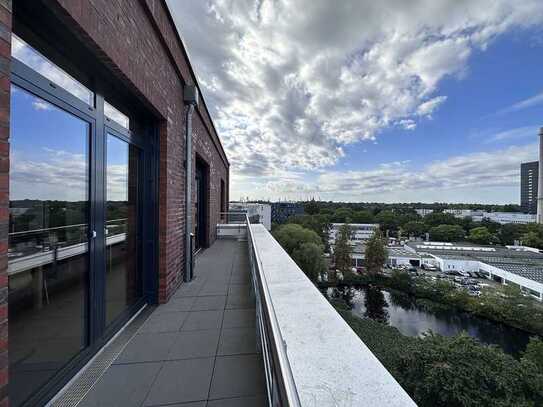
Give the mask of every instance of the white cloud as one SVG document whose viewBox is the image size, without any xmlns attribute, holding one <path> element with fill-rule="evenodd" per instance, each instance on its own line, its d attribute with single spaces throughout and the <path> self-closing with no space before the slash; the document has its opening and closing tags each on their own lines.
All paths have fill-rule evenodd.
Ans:
<svg viewBox="0 0 543 407">
<path fill-rule="evenodd" d="M 33 151 L 24 150 L 15 150 L 11 152 L 10 161 L 10 199 L 34 199 L 80 201 L 88 199 L 88 158 L 86 154 L 82 154 L 42 147 Z M 107 192 L 108 200 L 127 200 L 128 168 L 126 164 L 107 164 Z"/>
<path fill-rule="evenodd" d="M 503 109 L 499 110 L 496 114 L 505 114 L 514 112 L 522 110 L 533 107 L 538 105 L 543 104 L 543 92 L 523 100 Z"/>
<path fill-rule="evenodd" d="M 503 142 L 506 141 L 518 140 L 526 138 L 531 137 L 535 139 L 538 133 L 538 126 L 524 126 L 520 127 L 506 130 L 493 134 L 486 138 L 485 143 Z"/>
<path fill-rule="evenodd" d="M 291 194 L 301 194 L 305 196 L 319 196 L 324 199 L 352 197 L 362 199 L 377 198 L 387 193 L 408 192 L 418 194 L 420 201 L 438 201 L 443 191 L 465 188 L 511 187 L 518 186 L 520 178 L 520 163 L 536 159 L 538 148 L 536 143 L 523 146 L 515 146 L 491 152 L 481 152 L 451 157 L 445 160 L 432 162 L 420 169 L 413 169 L 410 161 L 383 163 L 375 169 L 366 171 L 336 171 L 323 173 L 312 183 L 292 180 L 288 183 L 281 180 L 267 183 L 267 188 L 273 193 L 279 196 L 287 196 Z"/>
<path fill-rule="evenodd" d="M 414 129 L 417 123 L 435 114 L 440 105 L 446 102 L 446 95 L 438 94 L 440 82 L 446 77 L 461 78 L 468 73 L 468 61 L 474 50 L 484 50 L 495 37 L 511 29 L 534 26 L 543 22 L 543 7 L 540 0 L 455 0 L 443 1 L 427 0 L 405 1 L 343 0 L 339 2 L 324 0 L 240 0 L 178 1 L 169 0 L 168 4 L 187 47 L 231 163 L 233 174 L 258 176 L 267 182 L 268 176 L 280 180 L 283 169 L 311 172 L 332 166 L 343 156 L 345 144 L 376 139 L 381 131 L 391 126 Z"/>
<path fill-rule="evenodd" d="M 48 103 L 41 99 L 35 98 L 34 99 L 31 106 L 33 106 L 35 110 L 51 110 L 52 108 L 52 106 Z"/>
<path fill-rule="evenodd" d="M 420 104 L 417 109 L 417 114 L 423 116 L 431 116 L 431 115 L 439 106 L 440 105 L 446 101 L 447 97 L 445 96 L 438 96 Z"/>
</svg>

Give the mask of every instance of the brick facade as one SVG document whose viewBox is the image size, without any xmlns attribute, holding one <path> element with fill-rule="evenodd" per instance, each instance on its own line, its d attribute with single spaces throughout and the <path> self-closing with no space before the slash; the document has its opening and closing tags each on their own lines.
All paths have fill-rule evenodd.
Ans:
<svg viewBox="0 0 543 407">
<path fill-rule="evenodd" d="M 160 117 L 160 171 L 159 272 L 159 302 L 165 302 L 182 282 L 184 263 L 184 202 L 185 110 L 182 91 L 184 83 L 193 84 L 195 77 L 166 5 L 162 0 L 121 1 L 101 0 L 48 0 L 49 5 L 54 8 L 65 22 L 109 68 L 138 97 L 143 99 Z M 208 208 L 208 242 L 212 243 L 216 235 L 214 224 L 218 222 L 220 201 L 220 182 L 222 178 L 228 188 L 228 162 L 204 102 L 202 101 L 193 114 L 193 166 L 197 154 L 209 165 Z"/>
<path fill-rule="evenodd" d="M 10 0 L 0 0 L 0 406 L 8 406 L 7 386 L 8 380 L 8 305 L 7 298 L 8 288 L 7 259 L 9 211 L 9 125 L 10 103 L 10 60 L 11 4 Z"/>
<path fill-rule="evenodd" d="M 156 119 L 156 125 L 159 136 L 159 252 L 158 259 L 159 287 L 158 302 L 166 302 L 183 281 L 184 266 L 185 202 L 184 196 L 185 180 L 184 160 L 185 154 L 185 124 L 186 108 L 183 103 L 183 85 L 195 83 L 195 76 L 164 0 L 35 0 L 47 5 L 72 34 L 106 66 L 114 79 L 143 104 Z M 0 368 L 0 407 L 7 404 L 7 254 L 9 163 L 9 94 L 11 7 L 10 0 L 0 0 Z M 204 102 L 200 98 L 200 104 L 193 114 L 193 166 L 197 156 L 206 161 L 209 168 L 208 205 L 208 242 L 212 243 L 216 236 L 215 225 L 219 220 L 221 180 L 226 184 L 226 202 L 228 202 L 229 164 Z"/>
</svg>

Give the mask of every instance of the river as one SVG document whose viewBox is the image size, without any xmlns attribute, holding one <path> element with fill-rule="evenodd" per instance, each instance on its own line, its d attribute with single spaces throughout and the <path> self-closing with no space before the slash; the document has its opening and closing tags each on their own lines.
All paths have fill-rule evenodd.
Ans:
<svg viewBox="0 0 543 407">
<path fill-rule="evenodd" d="M 477 339 L 483 343 L 497 345 L 507 353 L 517 357 L 524 351 L 531 335 L 524 331 L 449 308 L 442 306 L 430 309 L 418 305 L 406 295 L 400 294 L 393 294 L 387 291 L 376 288 L 347 288 L 342 290 L 330 288 L 329 295 L 338 296 L 346 300 L 352 307 L 352 313 L 360 317 L 366 317 L 383 322 L 395 327 L 403 334 L 409 336 L 419 336 L 429 331 L 446 336 L 454 336 L 464 331 L 469 335 Z"/>
</svg>

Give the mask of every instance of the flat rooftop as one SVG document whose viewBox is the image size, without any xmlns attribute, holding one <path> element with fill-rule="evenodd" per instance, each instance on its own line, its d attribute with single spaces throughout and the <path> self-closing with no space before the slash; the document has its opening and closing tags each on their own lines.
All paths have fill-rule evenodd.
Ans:
<svg viewBox="0 0 543 407">
<path fill-rule="evenodd" d="M 217 240 L 212 246 L 196 258 L 195 280 L 184 284 L 167 304 L 158 306 L 78 406 L 90 407 L 119 406 L 160 406 L 215 407 L 221 406 L 256 407 L 267 405 L 263 361 L 257 349 L 255 302 L 251 293 L 247 243 L 233 240 Z"/>
<path fill-rule="evenodd" d="M 477 245 L 463 242 L 461 243 L 445 243 L 439 244 L 436 242 L 409 242 L 408 245 L 420 253 L 428 253 L 444 259 L 453 260 L 470 260 L 482 262 L 531 280 L 543 283 L 543 254 L 530 251 L 522 251 L 510 249 L 502 246 L 491 246 Z"/>
</svg>

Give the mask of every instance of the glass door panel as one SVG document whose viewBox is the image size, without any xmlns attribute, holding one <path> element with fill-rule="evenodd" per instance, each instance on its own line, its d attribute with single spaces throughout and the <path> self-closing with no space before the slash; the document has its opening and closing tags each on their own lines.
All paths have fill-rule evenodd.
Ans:
<svg viewBox="0 0 543 407">
<path fill-rule="evenodd" d="M 106 326 L 110 324 L 125 311 L 142 297 L 139 263 L 140 246 L 139 242 L 140 230 L 139 220 L 140 197 L 139 179 L 140 149 L 108 133 L 107 137 L 106 182 L 106 284 L 105 292 L 106 310 Z"/>
<path fill-rule="evenodd" d="M 10 348 L 9 361 L 10 405 L 19 405 L 45 383 L 88 344 L 88 319 L 86 310 L 88 286 L 89 166 L 90 124 L 12 84 L 11 98 L 10 155 L 10 201 L 8 267 L 9 334 Z"/>
</svg>

